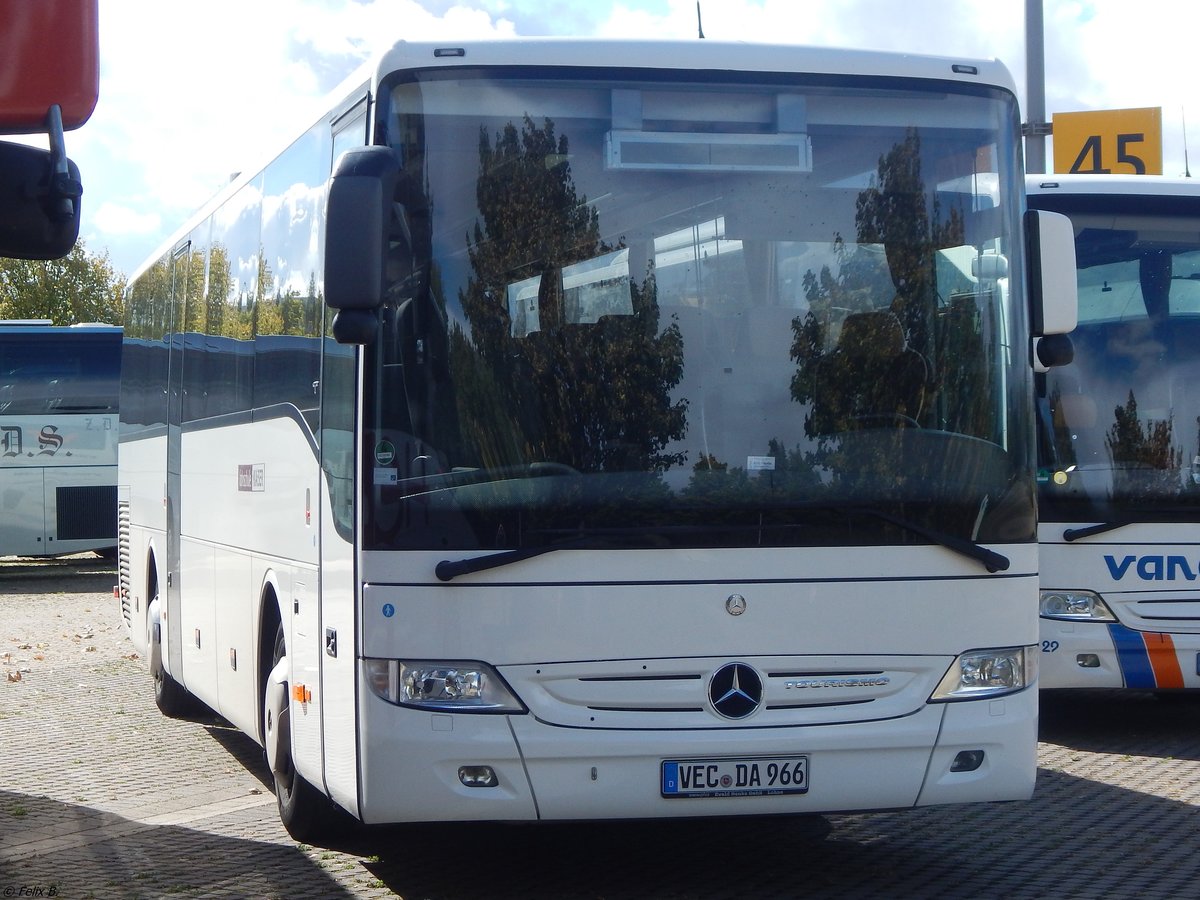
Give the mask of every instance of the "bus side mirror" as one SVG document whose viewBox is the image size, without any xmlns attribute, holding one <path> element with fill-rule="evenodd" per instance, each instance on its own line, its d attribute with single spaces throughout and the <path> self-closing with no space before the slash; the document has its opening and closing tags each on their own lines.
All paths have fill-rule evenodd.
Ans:
<svg viewBox="0 0 1200 900">
<path fill-rule="evenodd" d="M 1037 371 L 1045 371 L 1048 367 L 1069 364 L 1073 357 L 1073 350 L 1068 335 L 1076 327 L 1078 314 L 1078 297 L 1074 235 L 1071 219 L 1062 214 L 1040 210 L 1027 210 L 1025 219 L 1031 334 L 1035 344 L 1034 364 Z"/>
<path fill-rule="evenodd" d="M 337 312 L 334 322 L 334 337 L 340 343 L 370 343 L 377 326 L 377 311 L 383 302 L 385 266 L 394 193 L 399 171 L 399 163 L 394 153 L 386 147 L 371 146 L 349 149 L 338 159 L 330 180 L 326 202 L 324 279 L 326 304 Z"/>
<path fill-rule="evenodd" d="M 63 156 L 56 157 L 55 152 L 21 144 L 0 141 L 0 256 L 23 259 L 47 260 L 65 257 L 76 243 L 80 225 L 80 200 L 82 189 L 79 171 L 75 163 Z"/>
</svg>

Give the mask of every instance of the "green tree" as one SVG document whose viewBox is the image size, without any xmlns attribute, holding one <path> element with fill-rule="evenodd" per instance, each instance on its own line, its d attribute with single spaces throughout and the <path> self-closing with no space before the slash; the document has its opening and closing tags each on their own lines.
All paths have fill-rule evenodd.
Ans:
<svg viewBox="0 0 1200 900">
<path fill-rule="evenodd" d="M 952 345 L 939 344 L 934 320 L 939 301 L 936 290 L 936 250 L 964 243 L 964 221 L 959 209 L 944 210 L 936 199 L 929 201 L 922 169 L 921 141 L 916 129 L 909 129 L 904 138 L 878 159 L 877 174 L 856 199 L 856 249 L 849 250 L 839 234 L 834 238 L 841 273 L 835 278 L 827 267 L 818 276 L 810 271 L 803 279 L 811 310 L 804 320 L 794 320 L 792 356 L 799 364 L 790 387 L 795 401 L 813 404 L 805 421 L 809 435 L 821 436 L 855 427 L 855 422 L 878 420 L 868 414 L 893 408 L 898 415 L 915 421 L 940 389 L 947 373 L 940 368 L 945 360 L 968 360 L 955 366 L 956 387 L 974 398 L 983 397 L 979 365 L 983 360 L 982 344 L 960 336 Z M 861 353 L 839 352 L 832 347 L 831 328 L 853 314 L 870 311 L 881 313 L 867 327 Z M 883 305 L 877 278 L 870 273 L 876 267 L 863 248 L 882 245 L 891 279 L 889 304 Z M 900 371 L 886 355 L 903 347 L 923 355 L 933 368 L 912 365 L 913 372 Z M 975 434 L 987 424 L 959 425 L 962 430 Z M 858 334 L 842 327 L 842 335 Z M 962 415 L 978 418 L 971 409 Z"/>
<path fill-rule="evenodd" d="M 1126 404 L 1114 408 L 1114 423 L 1106 435 L 1105 442 L 1113 463 L 1113 494 L 1116 498 L 1132 500 L 1174 495 L 1179 492 L 1181 483 L 1182 451 L 1173 441 L 1173 419 L 1158 420 L 1141 418 L 1134 392 L 1130 390 Z"/>
<path fill-rule="evenodd" d="M 511 122 L 493 136 L 480 130 L 477 199 L 481 218 L 467 241 L 473 275 L 460 296 L 477 354 L 465 355 L 466 341 L 454 339 L 462 409 L 469 410 L 466 420 L 485 424 L 498 441 L 471 434 L 481 457 L 490 465 L 527 461 L 554 461 L 585 471 L 660 471 L 682 460 L 663 448 L 685 432 L 686 404 L 670 400 L 670 391 L 682 377 L 683 343 L 676 325 L 658 334 L 659 313 L 652 269 L 640 286 L 632 279 L 628 286 L 631 314 L 606 315 L 596 322 L 581 323 L 563 284 L 562 269 L 618 250 L 601 239 L 598 213 L 574 187 L 567 137 L 556 136 L 554 123 L 548 119 L 540 126 L 527 116 L 519 127 Z M 514 330 L 507 299 L 509 286 L 538 278 L 536 327 Z"/>
<path fill-rule="evenodd" d="M 49 319 L 56 325 L 67 325 L 84 322 L 122 323 L 125 277 L 113 269 L 107 252 L 97 255 L 89 253 L 81 240 L 65 258 L 47 261 L 0 258 L 0 319 Z"/>
</svg>

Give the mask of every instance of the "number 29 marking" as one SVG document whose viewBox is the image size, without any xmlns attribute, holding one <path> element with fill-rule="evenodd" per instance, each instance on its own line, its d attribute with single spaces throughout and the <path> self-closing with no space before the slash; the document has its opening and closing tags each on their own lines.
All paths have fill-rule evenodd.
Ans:
<svg viewBox="0 0 1200 900">
<path fill-rule="evenodd" d="M 1041 646 L 1043 652 L 1051 653 L 1056 652 L 1059 648 L 1059 642 L 1051 640 L 1043 640 Z"/>
</svg>

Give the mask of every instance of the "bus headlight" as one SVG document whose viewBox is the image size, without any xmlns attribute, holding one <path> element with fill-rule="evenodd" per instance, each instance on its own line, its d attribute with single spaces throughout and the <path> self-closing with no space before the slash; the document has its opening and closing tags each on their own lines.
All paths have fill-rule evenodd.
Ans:
<svg viewBox="0 0 1200 900">
<path fill-rule="evenodd" d="M 1044 618 L 1074 621 L 1100 621 L 1109 622 L 1116 621 L 1116 617 L 1099 595 L 1091 591 L 1073 590 L 1042 590 L 1040 597 L 1040 616 Z"/>
<path fill-rule="evenodd" d="M 930 697 L 931 703 L 996 697 L 1017 692 L 1036 682 L 1037 674 L 1038 656 L 1024 646 L 970 651 L 956 658 Z"/>
<path fill-rule="evenodd" d="M 484 663 L 469 661 L 417 661 L 386 659 L 365 659 L 363 663 L 367 681 L 373 693 L 392 704 L 443 711 L 522 713 L 527 711 L 492 667 Z"/>
</svg>

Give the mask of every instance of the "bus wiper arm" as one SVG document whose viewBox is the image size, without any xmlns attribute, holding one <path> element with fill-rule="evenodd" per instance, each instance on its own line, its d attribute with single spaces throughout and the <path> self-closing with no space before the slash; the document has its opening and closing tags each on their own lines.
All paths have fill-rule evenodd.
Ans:
<svg viewBox="0 0 1200 900">
<path fill-rule="evenodd" d="M 547 553 L 581 544 L 583 540 L 574 540 L 558 544 L 514 549 L 493 554 L 481 555 L 458 560 L 442 560 L 435 566 L 435 575 L 440 581 L 447 582 L 458 576 L 500 567 Z"/>
<path fill-rule="evenodd" d="M 1066 529 L 1063 533 L 1063 539 L 1069 542 L 1094 535 L 1108 532 L 1139 523 L 1160 523 L 1175 522 L 1187 524 L 1193 523 L 1200 509 L 1199 505 L 1167 505 L 1163 504 L 1147 508 L 1137 508 L 1121 511 L 1121 517 L 1093 525 Z"/>
<path fill-rule="evenodd" d="M 1130 520 L 1119 520 L 1078 528 L 1069 528 L 1064 531 L 1062 536 L 1064 540 L 1071 542 L 1079 539 L 1115 530 L 1134 523 Z"/>
<path fill-rule="evenodd" d="M 593 534 L 580 534 L 555 543 L 513 549 L 492 554 L 479 555 L 458 560 L 442 560 L 435 566 L 435 575 L 440 581 L 447 582 L 458 576 L 500 567 L 555 551 L 582 547 L 615 546 L 612 541 Z"/>
<path fill-rule="evenodd" d="M 891 515 L 880 510 L 858 507 L 846 507 L 845 510 L 875 517 L 896 525 L 914 534 L 924 537 L 934 543 L 981 563 L 992 573 L 1007 570 L 1011 564 L 1009 558 L 974 542 L 939 531 L 927 528 L 916 523 Z"/>
</svg>

